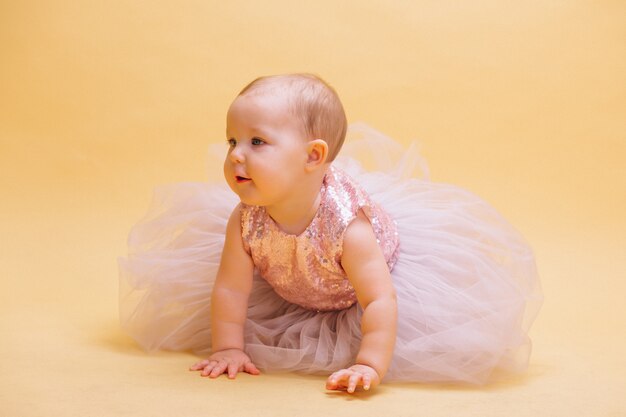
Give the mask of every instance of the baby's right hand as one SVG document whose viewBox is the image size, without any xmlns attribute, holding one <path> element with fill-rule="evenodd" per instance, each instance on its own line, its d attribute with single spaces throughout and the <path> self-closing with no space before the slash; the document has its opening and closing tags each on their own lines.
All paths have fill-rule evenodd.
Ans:
<svg viewBox="0 0 626 417">
<path fill-rule="evenodd" d="M 237 373 L 243 371 L 253 375 L 258 375 L 260 372 L 245 353 L 238 349 L 228 349 L 215 352 L 207 359 L 201 361 L 191 366 L 189 370 L 196 371 L 202 370 L 201 376 L 206 377 L 215 378 L 224 373 L 228 373 L 228 378 L 234 379 Z"/>
</svg>

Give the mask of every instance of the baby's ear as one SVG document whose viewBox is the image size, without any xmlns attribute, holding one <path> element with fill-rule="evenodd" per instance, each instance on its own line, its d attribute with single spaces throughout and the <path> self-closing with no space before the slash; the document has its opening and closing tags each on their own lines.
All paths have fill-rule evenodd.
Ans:
<svg viewBox="0 0 626 417">
<path fill-rule="evenodd" d="M 328 145 L 324 140 L 320 139 L 316 139 L 311 141 L 307 143 L 307 166 L 310 170 L 314 170 L 324 165 L 328 157 Z"/>
</svg>

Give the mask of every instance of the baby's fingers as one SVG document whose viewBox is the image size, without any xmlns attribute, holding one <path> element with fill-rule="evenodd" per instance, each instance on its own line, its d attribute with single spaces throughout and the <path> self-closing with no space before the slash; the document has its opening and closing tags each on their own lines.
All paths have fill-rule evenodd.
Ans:
<svg viewBox="0 0 626 417">
<path fill-rule="evenodd" d="M 204 377 L 208 376 L 217 365 L 217 362 L 215 361 L 208 361 L 208 364 L 201 370 L 201 374 L 200 375 Z"/>
<path fill-rule="evenodd" d="M 228 378 L 233 379 L 235 378 L 239 370 L 239 366 L 237 364 L 233 363 L 229 363 L 227 366 L 227 368 Z"/>
<path fill-rule="evenodd" d="M 246 362 L 243 367 L 243 370 L 248 373 L 254 375 L 259 375 L 260 373 L 259 369 L 251 362 Z"/>
<path fill-rule="evenodd" d="M 362 385 L 364 390 L 369 390 L 371 386 L 371 376 L 366 373 L 363 373 L 349 369 L 344 369 L 334 373 L 327 379 L 326 388 L 332 390 L 337 390 L 345 388 L 348 393 L 353 393 L 356 391 L 357 387 Z"/>
<path fill-rule="evenodd" d="M 352 394 L 356 389 L 357 385 L 361 382 L 363 375 L 359 373 L 353 373 L 350 377 L 348 381 L 347 391 Z"/>
<path fill-rule="evenodd" d="M 207 359 L 206 359 L 192 365 L 189 369 L 190 370 L 195 371 L 200 370 L 204 368 L 209 364 L 209 360 Z"/>
<path fill-rule="evenodd" d="M 343 369 L 330 375 L 327 381 L 326 386 L 327 389 L 334 390 L 347 386 L 347 384 L 343 384 L 341 383 L 348 380 L 353 371 L 347 369 Z"/>
<path fill-rule="evenodd" d="M 368 374 L 364 374 L 362 380 L 363 378 L 363 389 L 365 390 L 369 390 L 371 386 L 371 376 Z"/>
<path fill-rule="evenodd" d="M 222 374 L 227 370 L 228 364 L 223 360 L 221 360 L 214 366 L 208 375 L 211 378 L 215 378 Z M 207 375 L 205 374 L 206 370 L 206 367 L 205 370 L 202 375 Z"/>
</svg>

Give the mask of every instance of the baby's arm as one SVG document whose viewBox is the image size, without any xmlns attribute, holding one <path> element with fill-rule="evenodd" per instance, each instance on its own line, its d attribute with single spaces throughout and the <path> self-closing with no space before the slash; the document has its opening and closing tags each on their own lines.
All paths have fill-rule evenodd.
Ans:
<svg viewBox="0 0 626 417">
<path fill-rule="evenodd" d="M 360 384 L 365 389 L 378 385 L 388 369 L 392 356 L 396 337 L 397 317 L 396 295 L 388 268 L 369 221 L 364 214 L 359 213 L 358 217 L 350 224 L 345 234 L 342 259 L 342 265 L 355 289 L 358 301 L 363 309 L 363 313 L 361 321 L 362 335 L 361 345 L 356 360 L 356 364 L 347 369 L 340 370 L 332 374 L 327 381 L 327 389 L 347 388 L 348 392 L 353 392 Z"/>
<path fill-rule="evenodd" d="M 226 372 L 229 378 L 234 378 L 238 372 L 243 371 L 257 375 L 259 371 L 244 352 L 244 326 L 246 319 L 248 298 L 252 287 L 253 265 L 251 258 L 246 252 L 242 244 L 240 217 L 240 206 L 238 205 L 230 216 L 227 227 L 224 247 L 211 298 L 212 355 L 207 359 L 197 363 L 189 369 L 194 370 L 202 370 L 201 376 L 209 376 L 214 378 Z"/>
</svg>

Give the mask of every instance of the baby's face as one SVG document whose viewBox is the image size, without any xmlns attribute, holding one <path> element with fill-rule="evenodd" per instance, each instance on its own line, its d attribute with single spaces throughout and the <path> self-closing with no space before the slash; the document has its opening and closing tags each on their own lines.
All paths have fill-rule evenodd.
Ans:
<svg viewBox="0 0 626 417">
<path fill-rule="evenodd" d="M 224 165 L 224 173 L 229 186 L 240 198 L 242 203 L 270 207 L 277 204 L 288 203 L 290 199 L 294 198 L 305 173 L 305 166 L 307 159 L 307 138 L 302 126 L 289 110 L 285 97 L 273 94 L 247 95 L 238 97 L 230 107 L 227 116 L 227 138 L 230 147 Z"/>
</svg>

